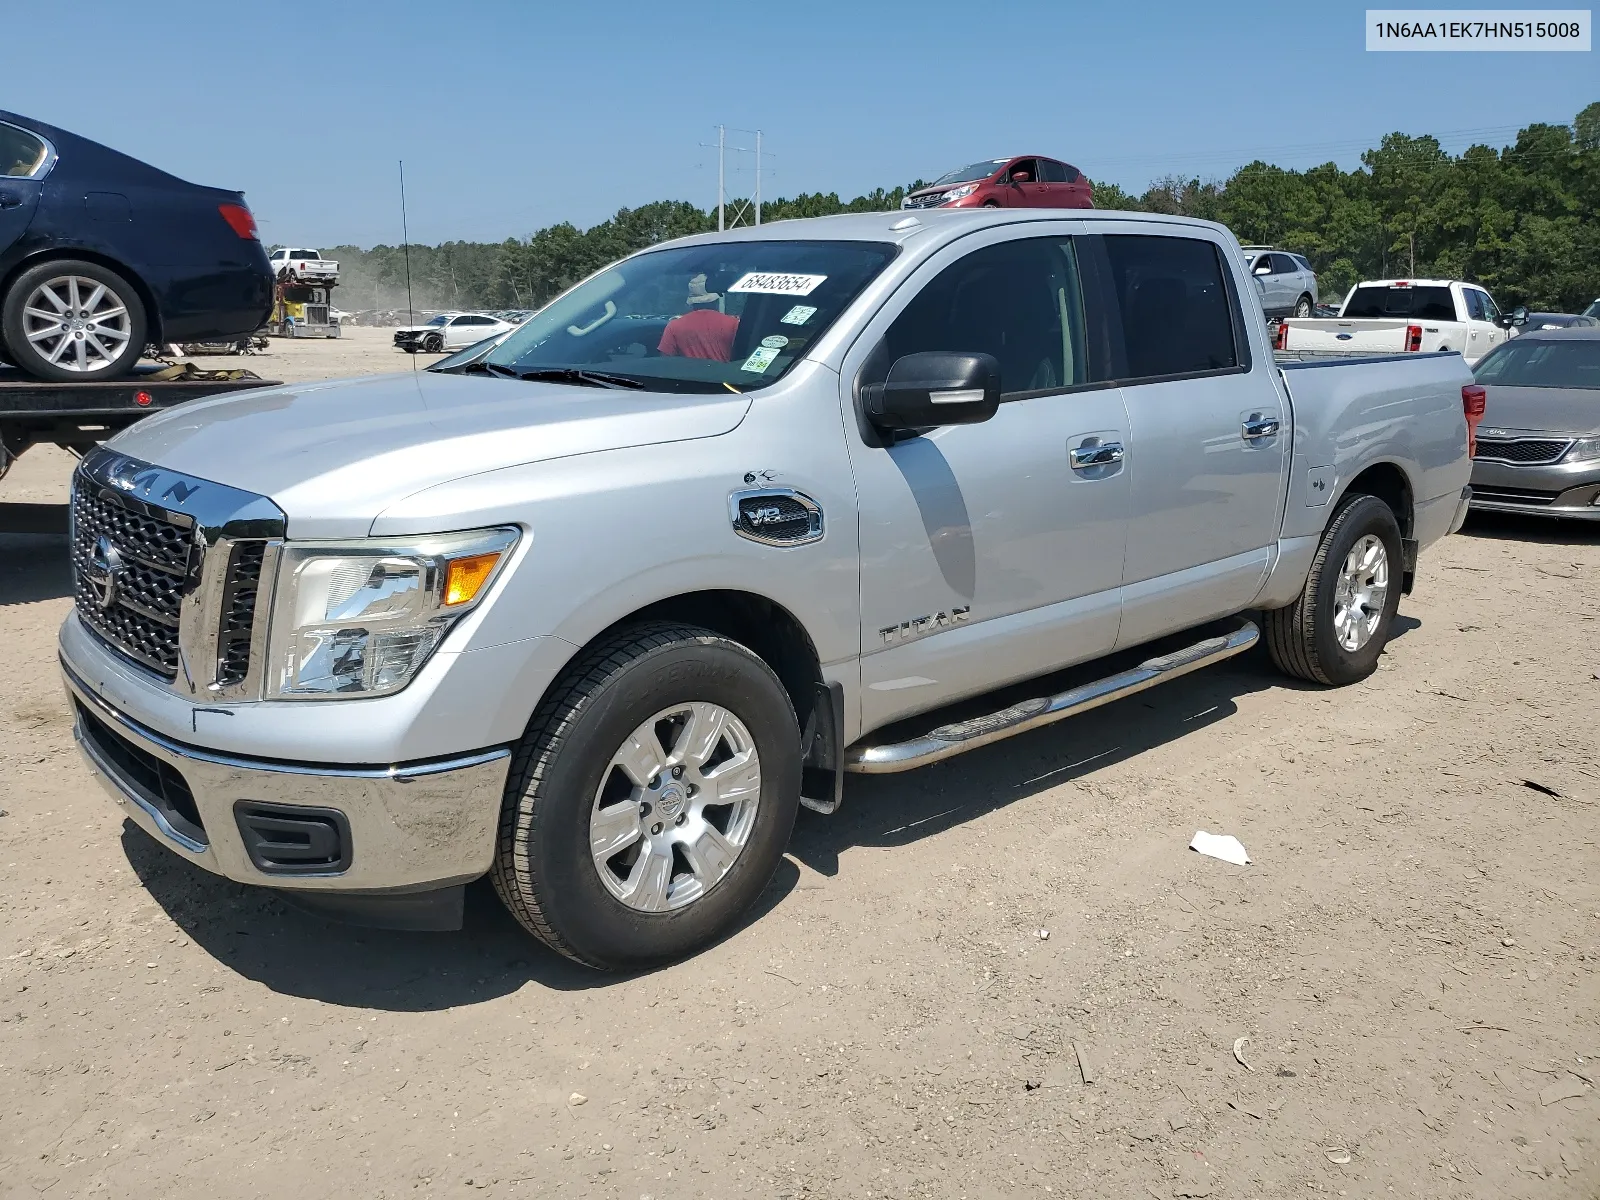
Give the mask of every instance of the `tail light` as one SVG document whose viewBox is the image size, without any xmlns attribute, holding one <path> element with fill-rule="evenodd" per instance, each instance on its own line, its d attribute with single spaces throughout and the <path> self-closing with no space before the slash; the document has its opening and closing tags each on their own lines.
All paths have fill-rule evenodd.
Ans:
<svg viewBox="0 0 1600 1200">
<path fill-rule="evenodd" d="M 1275 350 L 1283 351 L 1287 349 L 1287 339 L 1288 327 L 1284 322 L 1280 321 L 1275 332 L 1273 345 Z"/>
<path fill-rule="evenodd" d="M 259 240 L 255 219 L 248 208 L 237 204 L 226 203 L 218 206 L 219 213 L 240 239 Z"/>
<path fill-rule="evenodd" d="M 1486 389 L 1482 386 L 1473 384 L 1463 386 L 1461 390 L 1463 409 L 1466 421 L 1468 434 L 1467 440 L 1469 457 L 1475 456 L 1476 448 L 1476 431 L 1486 412 Z"/>
<path fill-rule="evenodd" d="M 1422 340 L 1422 327 L 1418 325 L 1408 325 L 1406 332 L 1406 351 L 1411 352 L 1420 351 Z"/>
</svg>

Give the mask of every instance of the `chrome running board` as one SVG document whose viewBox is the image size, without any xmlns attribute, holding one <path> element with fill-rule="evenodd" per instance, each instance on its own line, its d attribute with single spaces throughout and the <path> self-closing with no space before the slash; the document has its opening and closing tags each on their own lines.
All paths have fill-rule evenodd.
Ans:
<svg viewBox="0 0 1600 1200">
<path fill-rule="evenodd" d="M 1107 704 L 1241 653 L 1256 644 L 1260 637 L 1256 623 L 1245 620 L 1232 633 L 1208 638 L 1183 649 L 1147 660 L 1135 668 L 1054 695 L 1024 701 L 994 713 L 941 726 L 909 741 L 876 745 L 857 744 L 846 749 L 845 770 L 856 773 L 875 774 L 895 773 L 926 765 Z"/>
</svg>

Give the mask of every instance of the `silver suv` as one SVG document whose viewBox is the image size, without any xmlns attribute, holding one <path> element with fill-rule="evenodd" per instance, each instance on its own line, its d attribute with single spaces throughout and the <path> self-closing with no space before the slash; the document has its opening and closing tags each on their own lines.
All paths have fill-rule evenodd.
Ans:
<svg viewBox="0 0 1600 1200">
<path fill-rule="evenodd" d="M 1256 282 L 1263 310 L 1269 318 L 1289 316 L 1304 318 L 1311 316 L 1318 300 L 1318 287 L 1315 272 L 1304 257 L 1268 247 L 1247 246 L 1243 249 L 1248 268 Z"/>
</svg>

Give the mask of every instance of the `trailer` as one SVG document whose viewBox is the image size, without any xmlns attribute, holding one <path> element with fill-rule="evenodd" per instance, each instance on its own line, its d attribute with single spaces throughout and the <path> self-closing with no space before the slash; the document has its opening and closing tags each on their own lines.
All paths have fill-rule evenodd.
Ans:
<svg viewBox="0 0 1600 1200">
<path fill-rule="evenodd" d="M 265 380 L 248 371 L 201 371 L 187 364 L 182 368 L 151 366 L 117 380 L 54 383 L 39 380 L 0 363 L 0 476 L 4 475 L 13 460 L 34 444 L 53 444 L 79 454 L 152 413 L 191 401 L 246 389 L 277 386 L 277 381 Z"/>
</svg>

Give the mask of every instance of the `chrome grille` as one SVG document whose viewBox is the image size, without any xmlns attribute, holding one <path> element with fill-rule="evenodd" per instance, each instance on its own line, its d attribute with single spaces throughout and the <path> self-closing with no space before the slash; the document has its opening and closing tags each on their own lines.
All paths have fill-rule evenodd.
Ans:
<svg viewBox="0 0 1600 1200">
<path fill-rule="evenodd" d="M 1558 460 L 1571 446 L 1571 439 L 1545 439 L 1521 438 L 1509 439 L 1487 438 L 1479 436 L 1476 442 L 1476 458 L 1504 462 L 1516 465 L 1538 465 L 1552 463 Z"/>
<path fill-rule="evenodd" d="M 71 550 L 75 605 L 83 626 L 116 653 L 157 674 L 188 696 L 248 699 L 257 688 L 256 676 L 264 649 L 265 621 L 257 621 L 258 593 L 274 571 L 286 524 L 283 512 L 266 497 L 145 463 L 102 447 L 86 455 L 73 478 Z"/>
<path fill-rule="evenodd" d="M 190 580 L 194 548 L 192 520 L 185 515 L 161 516 L 136 500 L 122 497 L 81 477 L 75 480 L 72 511 L 72 557 L 75 606 L 85 625 L 123 655 L 171 680 L 179 665 L 179 627 L 182 600 Z M 107 546 L 121 561 L 109 598 L 96 557 Z"/>
<path fill-rule="evenodd" d="M 902 208 L 909 209 L 921 209 L 935 207 L 943 203 L 943 192 L 919 196 L 906 197 L 902 203 Z"/>
</svg>

